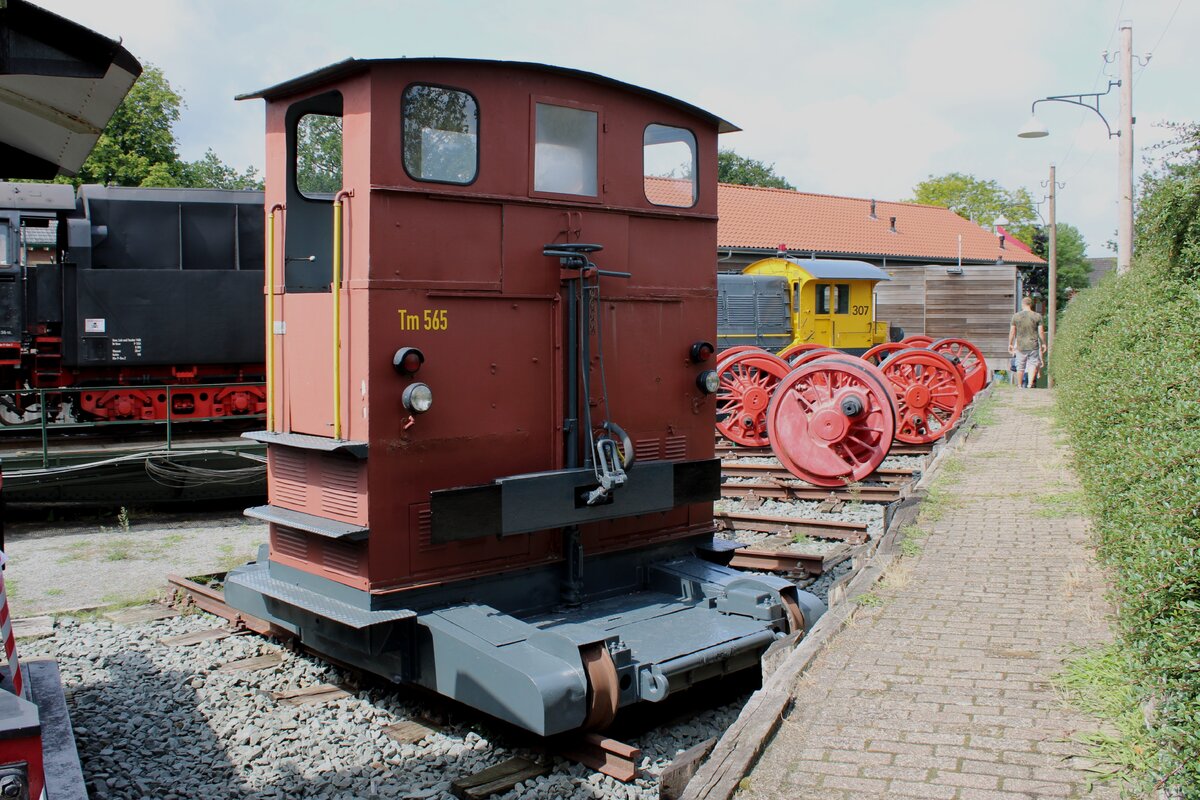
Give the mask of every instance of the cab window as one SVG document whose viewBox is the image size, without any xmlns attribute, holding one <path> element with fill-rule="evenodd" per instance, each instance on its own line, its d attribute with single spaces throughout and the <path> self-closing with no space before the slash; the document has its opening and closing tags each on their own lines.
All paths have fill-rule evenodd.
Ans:
<svg viewBox="0 0 1200 800">
<path fill-rule="evenodd" d="M 541 192 L 596 197 L 598 183 L 598 130 L 599 114 L 595 111 L 536 102 L 535 116 L 534 191 Z"/>
<path fill-rule="evenodd" d="M 300 117 L 296 130 L 295 171 L 296 187 L 300 194 L 309 199 L 331 199 L 343 186 L 343 163 L 342 116 L 319 113 L 307 113 Z"/>
<path fill-rule="evenodd" d="M 9 228 L 7 222 L 0 218 L 0 265 L 8 265 L 10 261 L 9 252 Z"/>
<path fill-rule="evenodd" d="M 850 284 L 837 284 L 835 287 L 835 294 L 836 300 L 835 309 L 835 313 L 840 314 L 848 314 L 850 311 Z"/>
<path fill-rule="evenodd" d="M 692 207 L 697 200 L 696 159 L 696 142 L 693 133 L 686 129 L 657 124 L 649 124 L 644 131 L 644 190 L 647 200 L 654 205 L 678 207 Z"/>
<path fill-rule="evenodd" d="M 478 170 L 478 106 L 474 97 L 466 92 L 431 85 L 413 84 L 405 90 L 402 99 L 404 167 L 409 176 L 416 180 L 458 184 L 468 184 L 474 181 Z"/>
<path fill-rule="evenodd" d="M 815 310 L 815 314 L 830 314 L 830 305 L 832 286 L 828 284 L 819 284 L 815 286 L 816 297 Z"/>
</svg>

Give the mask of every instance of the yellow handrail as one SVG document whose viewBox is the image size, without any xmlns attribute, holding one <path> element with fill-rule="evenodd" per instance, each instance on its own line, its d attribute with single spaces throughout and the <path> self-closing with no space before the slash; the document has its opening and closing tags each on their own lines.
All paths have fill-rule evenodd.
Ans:
<svg viewBox="0 0 1200 800">
<path fill-rule="evenodd" d="M 341 390 L 340 386 L 341 372 L 341 311 L 340 294 L 342 278 L 342 238 L 343 204 L 346 199 L 353 196 L 353 190 L 343 189 L 335 195 L 333 203 L 333 263 L 331 285 L 333 309 L 333 379 L 332 383 L 333 399 L 333 439 L 341 440 Z"/>
<path fill-rule="evenodd" d="M 275 355 L 274 315 L 275 257 L 275 225 L 276 211 L 284 211 L 284 206 L 277 203 L 268 210 L 268 239 L 265 270 L 266 337 L 267 341 L 266 360 L 267 405 L 266 426 L 268 431 L 275 431 L 274 369 Z"/>
</svg>

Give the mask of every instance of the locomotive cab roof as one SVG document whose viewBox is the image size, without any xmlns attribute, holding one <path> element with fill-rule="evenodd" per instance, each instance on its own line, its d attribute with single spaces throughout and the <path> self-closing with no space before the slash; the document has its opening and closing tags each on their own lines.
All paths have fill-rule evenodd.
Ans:
<svg viewBox="0 0 1200 800">
<path fill-rule="evenodd" d="M 728 121 L 689 103 L 652 90 L 587 71 L 532 62 L 513 61 L 494 59 L 477 59 L 433 57 L 417 58 L 361 59 L 350 58 L 326 66 L 297 77 L 263 89 L 234 96 L 236 100 L 261 99 L 271 101 L 324 86 L 369 70 L 374 67 L 396 64 L 426 64 L 431 66 L 460 65 L 525 69 L 582 79 L 641 95 L 678 108 L 703 119 L 717 124 L 719 133 L 739 132 L 740 128 Z"/>
<path fill-rule="evenodd" d="M 752 263 L 743 270 L 744 274 L 780 274 L 790 272 L 795 268 L 804 271 L 811 279 L 822 280 L 858 280 L 887 281 L 892 280 L 887 272 L 865 261 L 854 260 L 798 259 L 790 257 L 772 257 Z"/>
</svg>

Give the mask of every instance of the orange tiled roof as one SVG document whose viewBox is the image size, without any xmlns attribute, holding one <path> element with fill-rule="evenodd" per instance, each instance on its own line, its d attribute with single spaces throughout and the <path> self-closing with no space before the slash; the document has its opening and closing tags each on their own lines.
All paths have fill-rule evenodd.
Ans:
<svg viewBox="0 0 1200 800">
<path fill-rule="evenodd" d="M 972 262 L 1004 262 L 1019 264 L 1045 264 L 1044 260 L 1008 240 L 1001 250 L 999 237 L 943 207 L 876 200 L 875 219 L 870 218 L 871 200 L 729 184 L 718 184 L 718 247 L 774 251 L 782 243 L 792 251 L 953 261 L 958 257 L 959 235 L 962 239 L 962 260 Z M 896 232 L 889 230 L 891 217 L 896 217 Z"/>
</svg>

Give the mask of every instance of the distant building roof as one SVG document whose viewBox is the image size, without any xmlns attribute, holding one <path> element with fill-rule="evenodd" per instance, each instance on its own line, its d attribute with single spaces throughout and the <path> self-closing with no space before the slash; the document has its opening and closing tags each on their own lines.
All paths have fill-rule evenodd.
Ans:
<svg viewBox="0 0 1200 800">
<path fill-rule="evenodd" d="M 1101 258 L 1092 258 L 1086 260 L 1091 264 L 1092 270 L 1089 276 L 1089 282 L 1091 286 L 1096 286 L 1103 277 L 1115 270 L 1117 258 L 1113 257 L 1103 257 Z"/>
<path fill-rule="evenodd" d="M 1008 238 L 1003 249 L 999 237 L 944 207 L 816 194 L 777 189 L 720 183 L 718 189 L 718 248 L 772 252 L 782 243 L 792 252 L 871 257 L 893 257 L 945 262 L 957 260 L 960 235 L 962 261 L 972 263 L 1046 264 L 1043 260 Z M 895 217 L 895 231 L 890 225 Z"/>
</svg>

